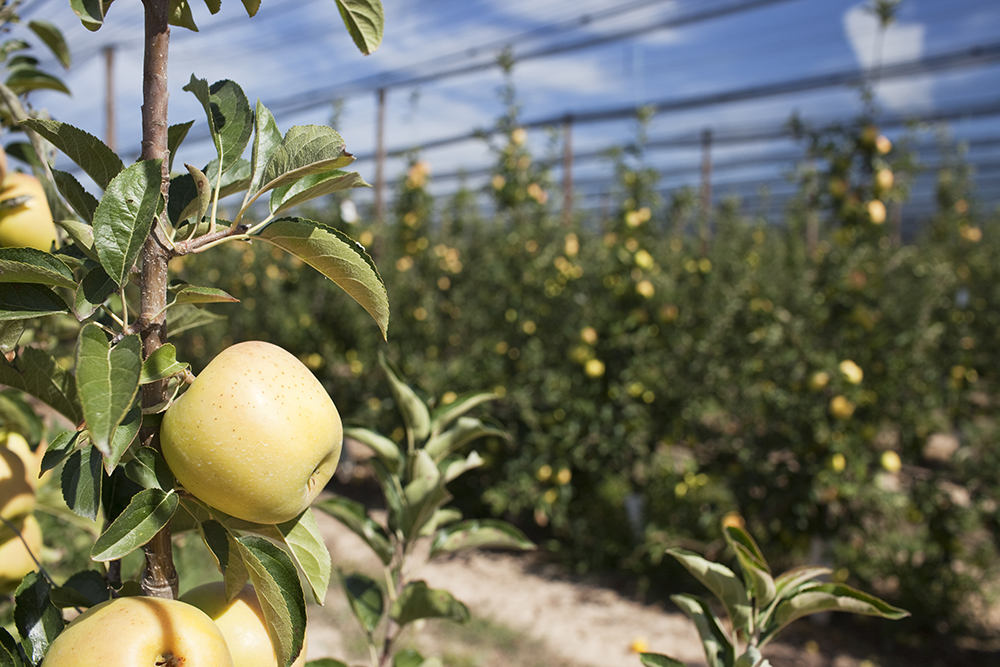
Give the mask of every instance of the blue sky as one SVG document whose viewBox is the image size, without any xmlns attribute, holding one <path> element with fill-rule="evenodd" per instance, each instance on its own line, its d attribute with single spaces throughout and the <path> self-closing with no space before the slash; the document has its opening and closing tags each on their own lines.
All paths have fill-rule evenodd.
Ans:
<svg viewBox="0 0 1000 667">
<path fill-rule="evenodd" d="M 170 66 L 171 123 L 196 119 L 203 134 L 204 120 L 193 97 L 181 90 L 192 74 L 211 82 L 225 77 L 239 82 L 251 100 L 258 98 L 274 110 L 280 127 L 329 121 L 333 93 L 341 92 L 344 105 L 340 128 L 352 153 L 361 156 L 373 153 L 375 141 L 375 100 L 371 81 L 393 82 L 413 73 L 428 73 L 495 60 L 499 45 L 514 39 L 514 57 L 543 48 L 639 29 L 714 8 L 745 4 L 750 0 L 385 0 L 386 28 L 382 49 L 362 58 L 345 33 L 333 0 L 264 0 L 258 16 L 250 20 L 237 0 L 225 0 L 221 13 L 210 17 L 202 2 L 192 1 L 200 34 L 174 28 Z M 871 66 L 877 54 L 875 22 L 857 0 L 777 0 L 768 6 L 677 27 L 645 31 L 627 39 L 517 63 L 513 72 L 525 120 L 711 94 Z M 74 96 L 43 93 L 32 101 L 58 118 L 103 137 L 104 47 L 114 46 L 118 151 L 129 158 L 138 153 L 141 62 L 141 2 L 115 2 L 104 27 L 95 34 L 82 29 L 65 0 L 28 0 L 22 9 L 25 16 L 48 19 L 64 29 L 76 62 L 65 76 Z M 389 87 L 386 141 L 390 151 L 490 127 L 502 110 L 497 93 L 504 79 L 495 67 L 410 87 Z M 1000 3 L 995 0 L 903 0 L 897 21 L 884 36 L 880 60 L 887 65 L 1000 42 Z M 651 139 L 698 134 L 707 127 L 720 134 L 756 127 L 779 126 L 793 111 L 814 122 L 851 118 L 861 110 L 857 89 L 836 88 L 656 115 L 647 130 Z M 888 114 L 910 115 L 1000 102 L 1000 64 L 994 63 L 883 82 L 879 87 L 879 106 Z M 1000 154 L 981 140 L 1000 134 L 1000 116 L 951 123 L 956 136 L 970 140 L 972 160 L 983 162 L 982 194 L 994 202 L 1000 199 L 1000 176 L 987 168 Z M 468 141 L 424 152 L 437 174 L 487 166 L 491 156 L 482 141 Z M 582 153 L 630 141 L 636 134 L 633 120 L 575 125 L 573 146 Z M 691 175 L 664 178 L 666 188 L 697 181 L 698 149 L 650 151 L 648 161 L 666 170 L 691 166 Z M 790 165 L 779 164 L 718 171 L 716 193 L 725 195 L 727 183 L 775 182 Z M 719 146 L 713 155 L 717 163 L 796 150 L 791 141 Z M 607 160 L 590 160 L 576 165 L 575 178 L 594 181 L 591 191 L 598 193 L 612 170 Z M 206 144 L 183 146 L 179 159 L 201 165 L 210 157 Z M 538 156 L 544 155 L 549 138 L 542 129 L 530 132 L 530 143 Z M 356 166 L 370 182 L 374 178 L 373 162 L 360 159 Z M 292 112 L 282 112 L 313 98 L 323 103 Z M 434 187 L 443 194 L 454 190 L 456 181 L 442 181 Z M 389 161 L 390 178 L 402 172 L 402 160 Z"/>
</svg>

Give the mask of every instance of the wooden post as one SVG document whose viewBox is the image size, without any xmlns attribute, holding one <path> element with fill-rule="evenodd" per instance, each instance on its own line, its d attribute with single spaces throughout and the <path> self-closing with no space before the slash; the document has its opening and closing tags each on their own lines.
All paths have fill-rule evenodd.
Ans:
<svg viewBox="0 0 1000 667">
<path fill-rule="evenodd" d="M 702 134 L 701 140 L 702 154 L 700 196 L 700 217 L 699 232 L 701 237 L 703 252 L 707 250 L 707 243 L 710 235 L 709 228 L 711 212 L 711 200 L 712 196 L 711 175 L 712 168 L 711 153 L 712 134 L 711 130 L 706 128 Z"/>
<path fill-rule="evenodd" d="M 377 92 L 377 112 L 376 145 L 375 192 L 375 217 L 377 222 L 382 222 L 384 213 L 384 191 L 385 187 L 384 170 L 386 155 L 384 142 L 385 120 L 386 92 L 385 88 L 379 88 Z"/>
<path fill-rule="evenodd" d="M 568 227 L 572 224 L 573 212 L 573 177 L 572 173 L 573 163 L 572 130 L 572 117 L 567 115 L 564 121 L 564 144 L 563 167 L 563 225 Z"/>
<path fill-rule="evenodd" d="M 116 151 L 115 132 L 115 115 L 114 92 L 114 60 L 115 50 L 114 46 L 108 46 L 104 49 L 105 61 L 106 83 L 105 116 L 106 125 L 105 128 L 105 143 L 112 151 Z"/>
</svg>

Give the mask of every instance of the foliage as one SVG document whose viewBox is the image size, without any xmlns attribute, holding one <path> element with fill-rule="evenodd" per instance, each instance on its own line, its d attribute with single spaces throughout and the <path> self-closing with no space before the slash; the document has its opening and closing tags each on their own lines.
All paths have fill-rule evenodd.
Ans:
<svg viewBox="0 0 1000 667">
<path fill-rule="evenodd" d="M 388 516 L 381 524 L 359 503 L 339 496 L 319 502 L 316 507 L 337 519 L 366 543 L 383 564 L 384 583 L 360 573 L 340 573 L 340 578 L 354 614 L 365 633 L 374 667 L 387 664 L 428 665 L 440 663 L 411 650 L 397 653 L 396 645 L 403 630 L 417 620 L 439 618 L 463 623 L 470 617 L 467 608 L 446 591 L 429 588 L 423 580 L 410 580 L 414 548 L 419 538 L 430 541 L 429 560 L 474 548 L 530 549 L 535 547 L 519 530 L 504 522 L 492 520 L 462 520 L 462 513 L 445 505 L 452 499 L 445 485 L 484 463 L 478 452 L 462 453 L 468 443 L 488 436 L 503 437 L 503 432 L 475 418 L 465 416 L 469 410 L 496 397 L 488 393 L 475 393 L 459 397 L 432 411 L 383 359 L 382 363 L 404 424 L 405 441 L 400 443 L 377 432 L 361 428 L 348 429 L 346 434 L 372 450 L 375 475 L 384 496 Z"/>
<path fill-rule="evenodd" d="M 704 648 L 709 667 L 770 667 L 770 663 L 760 654 L 760 649 L 777 637 L 783 628 L 799 618 L 821 612 L 840 611 L 899 620 L 909 615 L 906 611 L 894 607 L 877 598 L 842 584 L 821 582 L 818 578 L 831 574 L 830 568 L 804 565 L 775 576 L 756 543 L 748 533 L 737 525 L 722 526 L 728 547 L 735 552 L 742 576 L 738 577 L 730 568 L 683 549 L 671 549 L 667 551 L 716 597 L 728 616 L 728 627 L 722 623 L 707 600 L 697 596 L 683 594 L 670 597 L 696 626 Z M 641 653 L 642 664 L 652 667 L 681 666 L 680 662 L 661 654 Z"/>
</svg>

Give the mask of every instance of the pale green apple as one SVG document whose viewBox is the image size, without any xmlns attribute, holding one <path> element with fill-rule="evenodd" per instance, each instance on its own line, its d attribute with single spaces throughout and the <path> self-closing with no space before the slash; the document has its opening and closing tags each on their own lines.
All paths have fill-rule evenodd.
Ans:
<svg viewBox="0 0 1000 667">
<path fill-rule="evenodd" d="M 42 535 L 40 527 L 34 516 L 28 515 L 19 522 L 15 522 L 15 526 L 20 533 L 21 537 L 6 525 L 0 525 L 0 594 L 6 595 L 14 591 L 24 576 L 38 568 L 34 559 L 41 559 L 42 542 Z"/>
<path fill-rule="evenodd" d="M 226 600 L 225 586 L 223 582 L 212 582 L 192 589 L 183 595 L 180 599 L 199 608 L 215 621 L 225 638 L 236 667 L 278 667 L 272 643 L 265 624 L 263 612 L 254 589 L 249 583 L 230 601 Z M 301 667 L 305 664 L 306 644 L 291 667 Z"/>
<path fill-rule="evenodd" d="M 76 618 L 53 640 L 44 659 L 44 667 L 233 667 L 233 660 L 221 631 L 207 615 L 196 607 L 181 601 L 150 597 L 137 596 L 112 599 L 94 606 Z"/>
<path fill-rule="evenodd" d="M 4 444 L 0 444 L 0 516 L 6 519 L 10 519 L 28 514 L 35 508 L 35 489 L 33 475 L 37 476 L 37 471 L 33 467 L 34 460 L 29 449 L 25 447 L 29 456 L 24 456 L 24 452 L 18 450 L 16 438 L 14 448 L 9 448 Z"/>
<path fill-rule="evenodd" d="M 186 391 L 164 414 L 160 434 L 163 455 L 179 483 L 191 494 L 213 508 L 247 521 L 268 524 L 288 522 L 307 508 L 331 478 L 339 460 L 344 432 L 338 410 L 321 384 L 304 364 L 280 347 L 266 342 L 250 341 L 231 346 L 214 358 Z"/>
</svg>

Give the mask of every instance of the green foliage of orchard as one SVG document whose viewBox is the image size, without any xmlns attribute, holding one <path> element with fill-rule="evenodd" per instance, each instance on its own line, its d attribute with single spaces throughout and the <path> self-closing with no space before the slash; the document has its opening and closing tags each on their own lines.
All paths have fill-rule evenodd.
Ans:
<svg viewBox="0 0 1000 667">
<path fill-rule="evenodd" d="M 721 517 L 737 512 L 764 547 L 790 565 L 818 544 L 840 580 L 854 581 L 914 612 L 914 622 L 950 628 L 990 581 L 998 561 L 996 411 L 1000 299 L 997 222 L 978 211 L 960 154 L 955 154 L 939 175 L 939 211 L 922 236 L 902 246 L 892 242 L 891 221 L 874 224 L 866 202 L 904 200 L 915 163 L 904 143 L 882 154 L 866 121 L 806 136 L 815 165 L 797 172 L 802 189 L 783 226 L 769 226 L 725 204 L 713 213 L 713 237 L 684 233 L 698 222 L 689 190 L 662 208 L 650 195 L 655 179 L 635 152 L 619 154 L 620 195 L 613 219 L 581 219 L 569 227 L 525 190 L 519 204 L 491 183 L 499 213 L 482 218 L 467 191 L 430 207 L 425 163 L 415 162 L 397 192 L 395 219 L 360 233 L 398 241 L 381 250 L 389 298 L 397 305 L 388 350 L 422 390 L 447 402 L 446 389 L 491 388 L 504 397 L 491 411 L 512 437 L 487 443 L 485 466 L 453 486 L 461 506 L 514 520 L 580 569 L 622 568 L 651 579 L 670 579 L 679 571 L 658 564 L 666 547 L 682 545 L 717 556 L 725 546 L 718 529 Z M 188 280 L 208 279 L 242 300 L 243 309 L 227 311 L 232 338 L 265 337 L 303 354 L 350 416 L 384 424 L 384 388 L 371 370 L 379 348 L 362 317 L 334 301 L 320 279 L 296 271 L 296 262 L 255 244 L 205 263 L 185 259 Z M 192 351 L 214 353 L 210 336 L 190 336 Z M 896 170 L 891 187 L 875 185 L 878 170 Z M 496 174 L 510 169 L 509 155 L 498 152 Z M 810 224 L 823 225 L 815 244 L 808 240 Z M 509 123 L 510 142 L 522 151 L 515 124 Z M 336 212 L 310 214 L 333 221 Z"/>
</svg>

